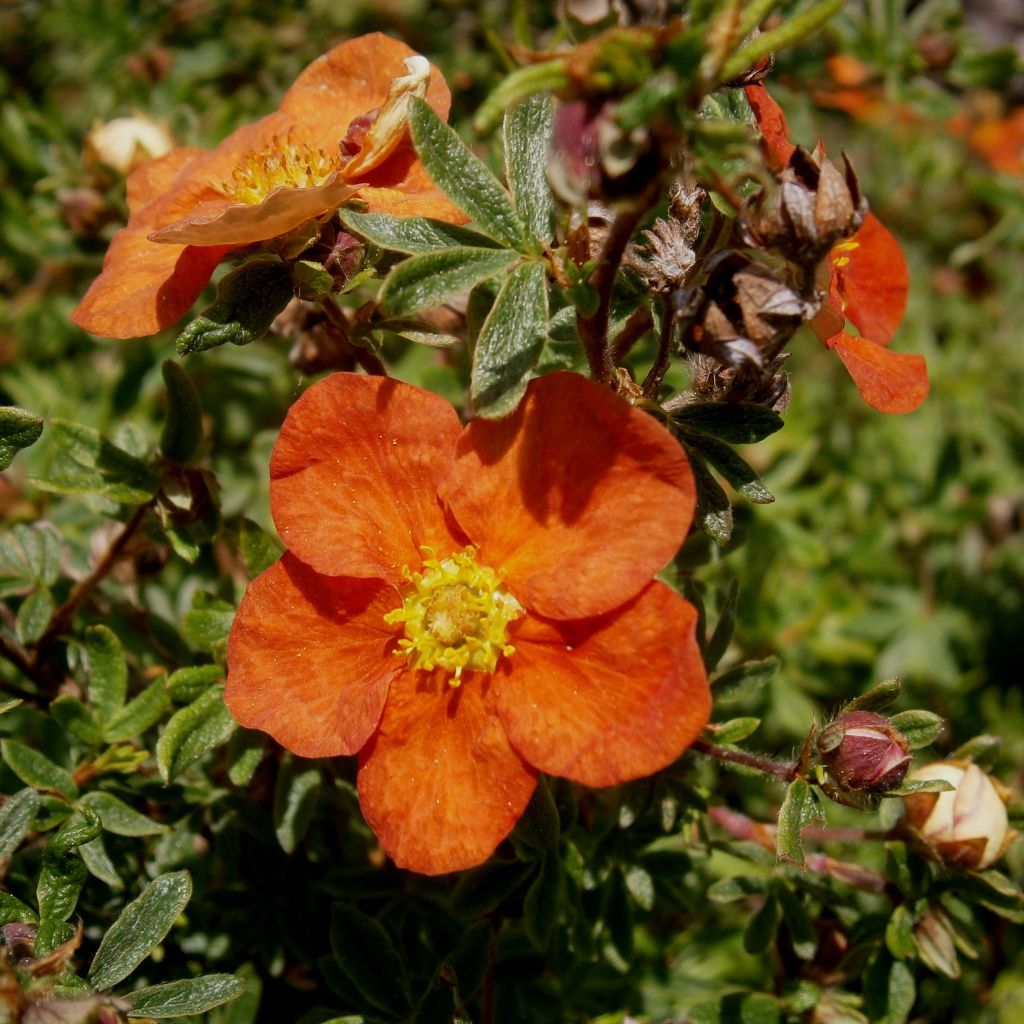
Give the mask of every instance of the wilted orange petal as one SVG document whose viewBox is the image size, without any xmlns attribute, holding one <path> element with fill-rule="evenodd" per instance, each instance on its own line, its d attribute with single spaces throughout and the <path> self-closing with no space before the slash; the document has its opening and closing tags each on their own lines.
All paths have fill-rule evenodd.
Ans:
<svg viewBox="0 0 1024 1024">
<path fill-rule="evenodd" d="M 505 419 L 471 421 L 459 443 L 457 462 L 441 493 L 461 527 L 479 548 L 481 562 L 506 571 L 509 590 L 530 610 L 549 618 L 570 619 L 601 614 L 624 603 L 641 590 L 678 550 L 691 522 L 696 498 L 692 473 L 681 448 L 664 427 L 605 388 L 578 375 L 559 372 L 533 380 L 519 409 Z"/>
<path fill-rule="evenodd" d="M 785 167 L 796 147 L 790 143 L 786 118 L 781 108 L 769 94 L 763 84 L 757 83 L 745 87 L 745 93 L 750 104 L 762 136 L 762 145 L 770 166 L 776 170 Z"/>
<path fill-rule="evenodd" d="M 292 553 L 320 572 L 330 575 L 382 578 L 401 585 L 403 565 L 418 567 L 423 561 L 422 545 L 432 546 L 440 558 L 463 544 L 449 533 L 436 490 L 450 467 L 461 426 L 452 405 L 437 395 L 388 378 L 338 373 L 315 384 L 290 408 L 271 458 L 270 504 L 279 531 Z"/>
<path fill-rule="evenodd" d="M 422 216 L 459 224 L 465 223 L 469 218 L 442 192 L 433 183 L 410 147 L 396 152 L 384 163 L 366 176 L 367 184 L 359 189 L 357 197 L 365 206 L 366 213 L 386 213 L 401 217 Z"/>
<path fill-rule="evenodd" d="M 841 295 L 846 318 L 856 325 L 861 334 L 879 344 L 887 344 L 902 320 L 906 309 L 909 281 L 906 261 L 898 241 L 873 214 L 868 213 L 860 229 L 848 240 L 835 246 L 829 257 L 833 272 L 833 291 Z"/>
<path fill-rule="evenodd" d="M 179 147 L 160 157 L 146 162 L 131 173 L 126 182 L 126 197 L 129 211 L 134 214 L 147 204 L 166 192 L 177 175 L 197 158 L 205 155 L 205 151 L 196 147 Z"/>
<path fill-rule="evenodd" d="M 484 861 L 511 830 L 528 803 L 535 786 L 536 774 L 513 749 L 494 710 L 489 680 L 468 675 L 457 689 L 451 687 L 441 673 L 405 672 L 394 679 L 378 732 L 360 757 L 358 787 L 363 814 L 389 856 L 400 866 L 425 874 L 438 874 L 469 868 Z"/>
<path fill-rule="evenodd" d="M 499 713 L 514 747 L 539 770 L 594 786 L 606 786 L 647 775 L 674 761 L 705 727 L 710 713 L 710 692 L 695 636 L 697 610 L 667 587 L 655 581 L 625 608 L 593 620 L 557 624 L 527 617 L 512 638 L 516 649 L 507 662 L 507 674 L 494 681 Z"/>
<path fill-rule="evenodd" d="M 854 380 L 861 395 L 868 404 L 882 412 L 899 414 L 911 412 L 923 402 L 929 391 L 929 383 L 925 359 L 918 355 L 894 352 L 869 340 L 843 332 L 828 340 L 827 344 L 836 351 Z"/>
<path fill-rule="evenodd" d="M 229 636 L 226 702 L 233 716 L 245 727 L 266 731 L 286 748 L 304 757 L 322 757 L 356 753 L 365 743 L 378 724 L 390 681 L 401 665 L 391 651 L 395 631 L 382 618 L 400 602 L 393 587 L 374 581 L 330 578 L 317 574 L 288 553 L 251 583 L 242 600 Z"/>
</svg>

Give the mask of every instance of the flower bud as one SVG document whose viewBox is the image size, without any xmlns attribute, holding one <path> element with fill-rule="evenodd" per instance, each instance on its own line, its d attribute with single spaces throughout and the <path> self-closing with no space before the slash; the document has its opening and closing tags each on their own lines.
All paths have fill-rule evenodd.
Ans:
<svg viewBox="0 0 1024 1024">
<path fill-rule="evenodd" d="M 940 761 L 918 768 L 910 775 L 910 781 L 943 780 L 955 787 L 952 791 L 915 793 L 904 798 L 908 824 L 948 867 L 964 870 L 985 869 L 999 859 L 1013 837 L 1009 827 L 1005 799 L 992 779 L 973 763 L 964 761 Z"/>
<path fill-rule="evenodd" d="M 95 125 L 86 138 L 86 158 L 89 163 L 100 163 L 125 175 L 149 160 L 164 155 L 174 147 L 174 141 L 166 125 L 137 114 L 133 116 L 114 119 L 107 123 Z"/>
<path fill-rule="evenodd" d="M 906 775 L 911 761 L 908 741 L 882 716 L 873 712 L 853 711 L 842 715 L 826 727 L 817 737 L 817 747 L 822 760 L 837 785 L 844 790 L 874 793 L 886 792 L 898 786 Z"/>
</svg>

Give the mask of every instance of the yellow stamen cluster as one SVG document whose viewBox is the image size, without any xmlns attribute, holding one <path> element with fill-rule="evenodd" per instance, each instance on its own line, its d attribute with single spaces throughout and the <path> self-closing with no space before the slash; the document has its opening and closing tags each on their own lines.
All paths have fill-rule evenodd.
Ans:
<svg viewBox="0 0 1024 1024">
<path fill-rule="evenodd" d="M 851 260 L 845 253 L 851 252 L 859 248 L 860 243 L 852 240 L 848 240 L 835 245 L 833 253 L 843 253 L 844 255 L 838 256 L 833 259 L 833 266 L 840 268 L 847 266 Z"/>
<path fill-rule="evenodd" d="M 274 136 L 271 145 L 256 153 L 249 154 L 245 162 L 233 171 L 231 180 L 222 184 L 222 191 L 238 201 L 254 205 L 260 203 L 274 190 L 282 187 L 295 188 L 310 188 L 322 185 L 339 169 L 338 160 L 305 143 L 297 144 Z"/>
<path fill-rule="evenodd" d="M 405 569 L 402 573 L 412 586 L 405 598 L 402 606 L 384 617 L 388 624 L 404 623 L 405 636 L 400 639 L 395 654 L 407 658 L 411 668 L 429 671 L 439 668 L 451 673 L 450 686 L 459 686 L 463 671 L 493 672 L 501 656 L 511 655 L 515 648 L 505 642 L 507 625 L 522 614 L 523 608 L 516 599 L 503 588 L 501 574 L 477 563 L 475 548 L 470 548 L 441 560 L 431 557 L 425 559 L 422 573 L 415 573 Z M 427 556 L 434 553 L 425 547 Z"/>
</svg>

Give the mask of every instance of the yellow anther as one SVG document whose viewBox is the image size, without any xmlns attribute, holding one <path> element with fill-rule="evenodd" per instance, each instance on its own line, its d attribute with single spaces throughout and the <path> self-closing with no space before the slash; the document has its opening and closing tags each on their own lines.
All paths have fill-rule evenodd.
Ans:
<svg viewBox="0 0 1024 1024">
<path fill-rule="evenodd" d="M 310 188 L 322 185 L 339 169 L 338 160 L 305 143 L 295 144 L 287 138 L 283 141 L 275 135 L 271 144 L 257 153 L 249 154 L 245 162 L 233 171 L 231 180 L 223 183 L 220 190 L 242 203 L 259 204 L 277 187 Z"/>
<path fill-rule="evenodd" d="M 514 647 L 506 642 L 507 625 L 523 613 L 522 605 L 502 587 L 502 574 L 477 562 L 475 548 L 469 547 L 442 560 L 427 556 L 422 572 L 415 573 L 403 568 L 403 575 L 411 585 L 402 606 L 384 617 L 388 624 L 404 623 L 405 634 L 399 641 L 395 654 L 407 658 L 411 668 L 429 671 L 439 668 L 450 673 L 449 685 L 458 686 L 464 671 L 494 672 L 500 657 L 514 653 Z M 433 556 L 432 549 L 424 548 L 425 555 Z"/>
</svg>

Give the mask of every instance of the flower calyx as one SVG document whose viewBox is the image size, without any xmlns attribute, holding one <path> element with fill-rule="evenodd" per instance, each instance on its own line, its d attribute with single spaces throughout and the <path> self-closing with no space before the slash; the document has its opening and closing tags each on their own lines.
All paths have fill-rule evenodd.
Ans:
<svg viewBox="0 0 1024 1024">
<path fill-rule="evenodd" d="M 835 785 L 842 791 L 860 793 L 885 793 L 899 786 L 906 775 L 911 762 L 908 740 L 883 716 L 872 712 L 855 710 L 842 715 L 827 726 L 817 736 L 815 742 L 817 752 Z"/>
</svg>

